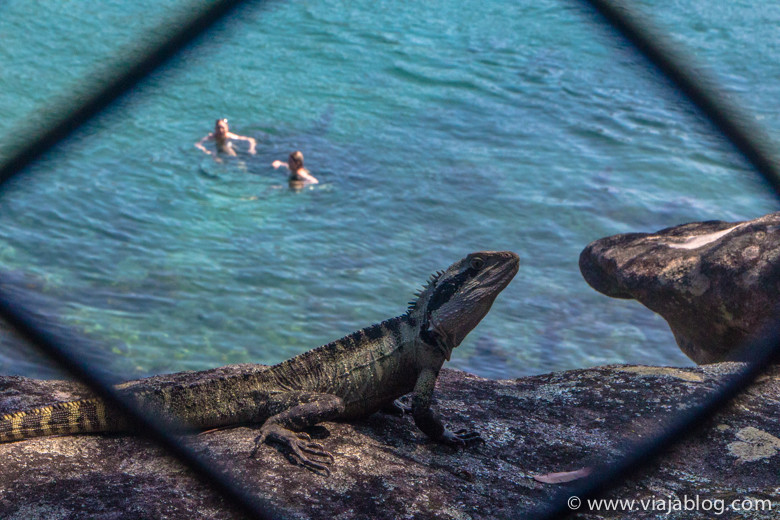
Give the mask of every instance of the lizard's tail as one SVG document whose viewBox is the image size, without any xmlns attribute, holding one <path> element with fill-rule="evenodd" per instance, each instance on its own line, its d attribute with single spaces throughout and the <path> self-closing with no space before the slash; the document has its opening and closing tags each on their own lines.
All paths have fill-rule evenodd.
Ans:
<svg viewBox="0 0 780 520">
<path fill-rule="evenodd" d="M 115 414 L 107 414 L 105 403 L 99 397 L 74 401 L 63 402 L 0 416 L 0 443 L 9 442 L 35 437 L 51 435 L 96 432 L 120 431 L 126 429 L 125 422 Z"/>
</svg>

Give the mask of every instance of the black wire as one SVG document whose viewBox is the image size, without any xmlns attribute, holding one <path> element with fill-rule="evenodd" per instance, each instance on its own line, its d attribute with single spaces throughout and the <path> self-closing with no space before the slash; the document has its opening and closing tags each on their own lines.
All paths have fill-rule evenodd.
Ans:
<svg viewBox="0 0 780 520">
<path fill-rule="evenodd" d="M 769 140 L 757 126 L 749 123 L 749 119 L 734 105 L 714 87 L 716 83 L 701 70 L 694 71 L 688 60 L 670 44 L 665 42 L 658 31 L 652 28 L 647 20 L 640 21 L 638 16 L 619 0 L 578 0 L 590 5 L 608 24 L 627 40 L 685 95 L 739 151 L 770 185 L 777 195 L 780 196 L 780 171 L 777 158 L 773 155 Z"/>
<path fill-rule="evenodd" d="M 135 404 L 121 397 L 107 380 L 98 375 L 98 370 L 79 357 L 81 348 L 71 338 L 66 346 L 61 339 L 47 332 L 41 323 L 37 322 L 16 293 L 12 298 L 0 291 L 0 316 L 24 338 L 85 384 L 112 408 L 126 415 L 137 432 L 157 442 L 189 469 L 204 483 L 222 495 L 236 512 L 251 518 L 266 519 L 283 517 L 270 504 L 249 493 L 233 478 L 223 471 L 218 470 L 203 457 L 191 449 L 181 444 L 180 440 L 168 433 L 171 425 L 147 415 Z M 220 0 L 208 4 L 162 43 L 152 49 L 137 62 L 122 73 L 106 75 L 107 83 L 83 103 L 73 102 L 62 105 L 78 107 L 64 115 L 36 138 L 32 139 L 0 167 L 0 188 L 84 124 L 134 88 L 137 84 L 244 2 L 240 0 Z"/>
<path fill-rule="evenodd" d="M 198 10 L 197 14 L 180 26 L 176 32 L 157 45 L 149 49 L 138 61 L 119 72 L 112 70 L 105 74 L 102 83 L 86 101 L 80 102 L 81 97 L 60 103 L 64 107 L 77 107 L 69 112 L 66 108 L 56 122 L 51 124 L 35 138 L 31 139 L 9 158 L 0 168 L 0 186 L 18 174 L 75 131 L 88 121 L 135 88 L 137 84 L 165 63 L 242 4 L 249 3 L 249 0 L 217 0 L 213 2 L 207 2 L 207 7 Z M 263 4 L 262 0 L 252 0 L 252 3 Z M 167 28 L 171 25 L 167 23 L 163 26 Z"/>
<path fill-rule="evenodd" d="M 54 336 L 48 334 L 37 325 L 17 299 L 11 302 L 0 292 L 0 315 L 27 339 L 88 385 L 112 406 L 121 411 L 142 427 L 141 431 L 161 444 L 205 481 L 233 501 L 239 509 L 250 516 L 268 518 L 267 507 L 238 488 L 237 484 L 221 473 L 217 473 L 195 453 L 182 445 L 159 424 L 119 397 L 108 382 L 97 376 L 94 370 L 78 358 Z M 634 21 L 627 9 L 602 0 L 587 0 L 608 22 L 630 41 L 686 95 L 740 151 L 771 185 L 780 194 L 780 179 L 775 162 L 762 146 L 763 140 L 742 120 L 735 117 L 736 111 L 721 97 L 706 87 L 678 63 L 670 49 L 660 44 L 660 39 Z M 214 3 L 176 34 L 102 89 L 77 109 L 68 114 L 6 162 L 0 169 L 0 186 L 15 176 L 82 125 L 129 91 L 141 80 L 169 59 L 242 2 L 238 0 L 222 0 Z M 571 513 L 566 500 L 574 494 L 585 500 L 620 484 L 622 479 L 644 467 L 662 451 L 692 432 L 700 422 L 723 408 L 728 401 L 749 385 L 773 356 L 774 348 L 780 338 L 780 329 L 774 327 L 769 335 L 752 346 L 750 352 L 757 361 L 695 409 L 681 418 L 650 442 L 639 445 L 626 457 L 617 463 L 596 472 L 596 476 L 561 494 L 560 499 L 538 512 L 529 514 L 529 518 L 560 518 Z"/>
<path fill-rule="evenodd" d="M 707 425 L 709 419 L 729 405 L 730 401 L 750 386 L 769 364 L 776 360 L 780 342 L 780 325 L 774 324 L 744 350 L 744 354 L 754 361 L 726 380 L 698 404 L 681 413 L 667 424 L 660 433 L 646 441 L 634 442 L 625 450 L 626 455 L 614 463 L 597 466 L 593 470 L 591 476 L 555 494 L 545 505 L 523 514 L 523 518 L 538 520 L 549 520 L 565 518 L 577 512 L 589 512 L 588 501 L 602 496 L 610 490 L 625 484 L 626 480 L 640 473 L 653 463 L 657 462 L 660 455 Z M 569 500 L 573 497 L 577 497 L 583 506 L 572 510 Z"/>
<path fill-rule="evenodd" d="M 780 323 L 774 323 L 763 330 L 759 337 L 744 348 L 741 359 L 751 359 L 750 363 L 694 407 L 679 415 L 664 428 L 661 433 L 646 441 L 633 443 L 621 460 L 595 468 L 591 476 L 558 493 L 545 505 L 524 514 L 524 519 L 549 520 L 564 518 L 576 513 L 588 511 L 587 501 L 601 496 L 608 491 L 625 483 L 626 479 L 644 470 L 666 450 L 692 435 L 717 413 L 723 410 L 733 399 L 752 384 L 755 379 L 780 354 Z M 746 119 L 720 95 L 709 86 L 700 73 L 695 77 L 668 44 L 644 22 L 640 24 L 637 19 L 625 5 L 605 0 L 581 0 L 588 3 L 616 30 L 667 77 L 732 143 L 774 189 L 780 195 L 780 177 L 775 159 L 764 144 L 767 140 L 759 131 L 746 123 Z M 576 495 L 584 507 L 572 510 L 569 500 Z"/>
<path fill-rule="evenodd" d="M 217 469 L 213 462 L 183 444 L 181 440 L 168 432 L 174 430 L 175 424 L 143 411 L 133 402 L 116 391 L 109 380 L 99 374 L 99 370 L 82 357 L 89 349 L 75 334 L 69 340 L 69 345 L 64 345 L 59 337 L 48 332 L 45 325 L 35 318 L 18 293 L 10 297 L 0 289 L 0 315 L 23 338 L 41 350 L 60 366 L 84 383 L 113 410 L 127 417 L 135 432 L 149 438 L 157 443 L 194 473 L 201 481 L 228 500 L 228 506 L 236 512 L 251 518 L 264 519 L 282 518 L 281 514 L 268 503 L 248 492 L 245 487 L 223 470 Z"/>
</svg>

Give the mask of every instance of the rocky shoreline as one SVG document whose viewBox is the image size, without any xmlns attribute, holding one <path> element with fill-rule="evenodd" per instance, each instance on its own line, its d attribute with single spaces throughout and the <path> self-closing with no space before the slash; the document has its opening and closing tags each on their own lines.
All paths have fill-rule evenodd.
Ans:
<svg viewBox="0 0 780 520">
<path fill-rule="evenodd" d="M 312 432 L 336 457 L 332 475 L 327 478 L 290 464 L 284 455 L 271 446 L 263 446 L 257 459 L 249 458 L 257 430 L 243 426 L 188 438 L 195 448 L 211 456 L 293 518 L 432 518 L 441 519 L 514 518 L 564 489 L 567 484 L 551 485 L 535 481 L 534 476 L 579 469 L 615 456 L 627 442 L 652 435 L 671 415 L 686 409 L 742 366 L 738 363 L 721 363 L 694 368 L 615 365 L 506 380 L 489 380 L 455 370 L 443 369 L 435 394 L 443 416 L 454 425 L 479 429 L 487 443 L 460 452 L 428 441 L 409 418 L 378 414 L 362 421 L 326 423 Z M 0 518 L 18 520 L 96 518 L 224 519 L 228 517 L 221 499 L 191 477 L 157 447 L 131 435 L 80 435 L 42 438 L 0 445 Z M 614 490 L 610 497 L 641 500 L 692 497 L 729 500 L 750 498 L 771 500 L 774 511 L 751 511 L 750 519 L 775 519 L 780 506 L 780 437 L 776 419 L 780 413 L 780 367 L 773 367 L 745 394 L 689 440 L 671 450 L 640 477 Z M 85 390 L 74 382 L 34 380 L 20 377 L 0 377 L 0 413 L 42 403 L 81 397 Z M 691 511 L 673 513 L 633 511 L 630 518 L 712 518 L 712 513 Z M 626 518 L 625 511 L 577 514 L 584 519 Z M 218 369 L 222 374 L 251 369 L 250 365 L 235 365 Z"/>
<path fill-rule="evenodd" d="M 579 263 L 582 275 L 595 290 L 614 298 L 635 299 L 664 318 L 669 325 L 681 350 L 697 364 L 743 359 L 740 350 L 767 322 L 777 315 L 780 298 L 780 211 L 742 222 L 707 221 L 690 223 L 668 228 L 652 233 L 635 233 L 616 235 L 594 241 L 581 252 Z"/>
</svg>

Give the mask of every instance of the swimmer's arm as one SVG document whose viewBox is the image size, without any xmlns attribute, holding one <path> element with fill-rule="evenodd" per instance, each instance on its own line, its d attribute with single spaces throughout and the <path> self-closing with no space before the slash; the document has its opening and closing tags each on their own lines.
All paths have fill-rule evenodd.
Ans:
<svg viewBox="0 0 780 520">
<path fill-rule="evenodd" d="M 299 170 L 298 174 L 306 184 L 317 184 L 319 183 L 318 179 L 313 176 L 306 170 L 301 171 Z"/>
<path fill-rule="evenodd" d="M 278 169 L 279 167 L 283 166 L 289 170 L 289 167 L 286 162 L 285 162 L 278 160 L 274 160 L 271 165 L 274 169 Z"/>
<path fill-rule="evenodd" d="M 205 142 L 214 139 L 213 134 L 214 133 L 210 133 L 195 144 L 195 147 L 201 150 L 207 154 L 212 156 L 212 152 L 207 149 L 203 144 Z"/>
<path fill-rule="evenodd" d="M 256 144 L 256 140 L 253 138 L 247 136 L 243 136 L 229 132 L 227 135 L 228 138 L 236 140 L 247 141 L 249 142 L 249 148 L 248 152 L 251 154 L 255 154 L 256 152 L 255 148 Z"/>
</svg>

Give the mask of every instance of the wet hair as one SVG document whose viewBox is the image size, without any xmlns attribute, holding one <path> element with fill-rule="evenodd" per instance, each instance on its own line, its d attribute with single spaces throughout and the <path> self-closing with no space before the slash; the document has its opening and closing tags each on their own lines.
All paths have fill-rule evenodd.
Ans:
<svg viewBox="0 0 780 520">
<path fill-rule="evenodd" d="M 288 160 L 288 166 L 291 172 L 296 172 L 303 167 L 304 161 L 303 155 L 301 151 L 295 151 L 290 154 Z"/>
<path fill-rule="evenodd" d="M 227 124 L 228 120 L 227 118 L 218 118 L 220 119 L 216 119 L 215 123 L 215 127 L 219 125 L 222 121 L 223 122 Z"/>
</svg>

